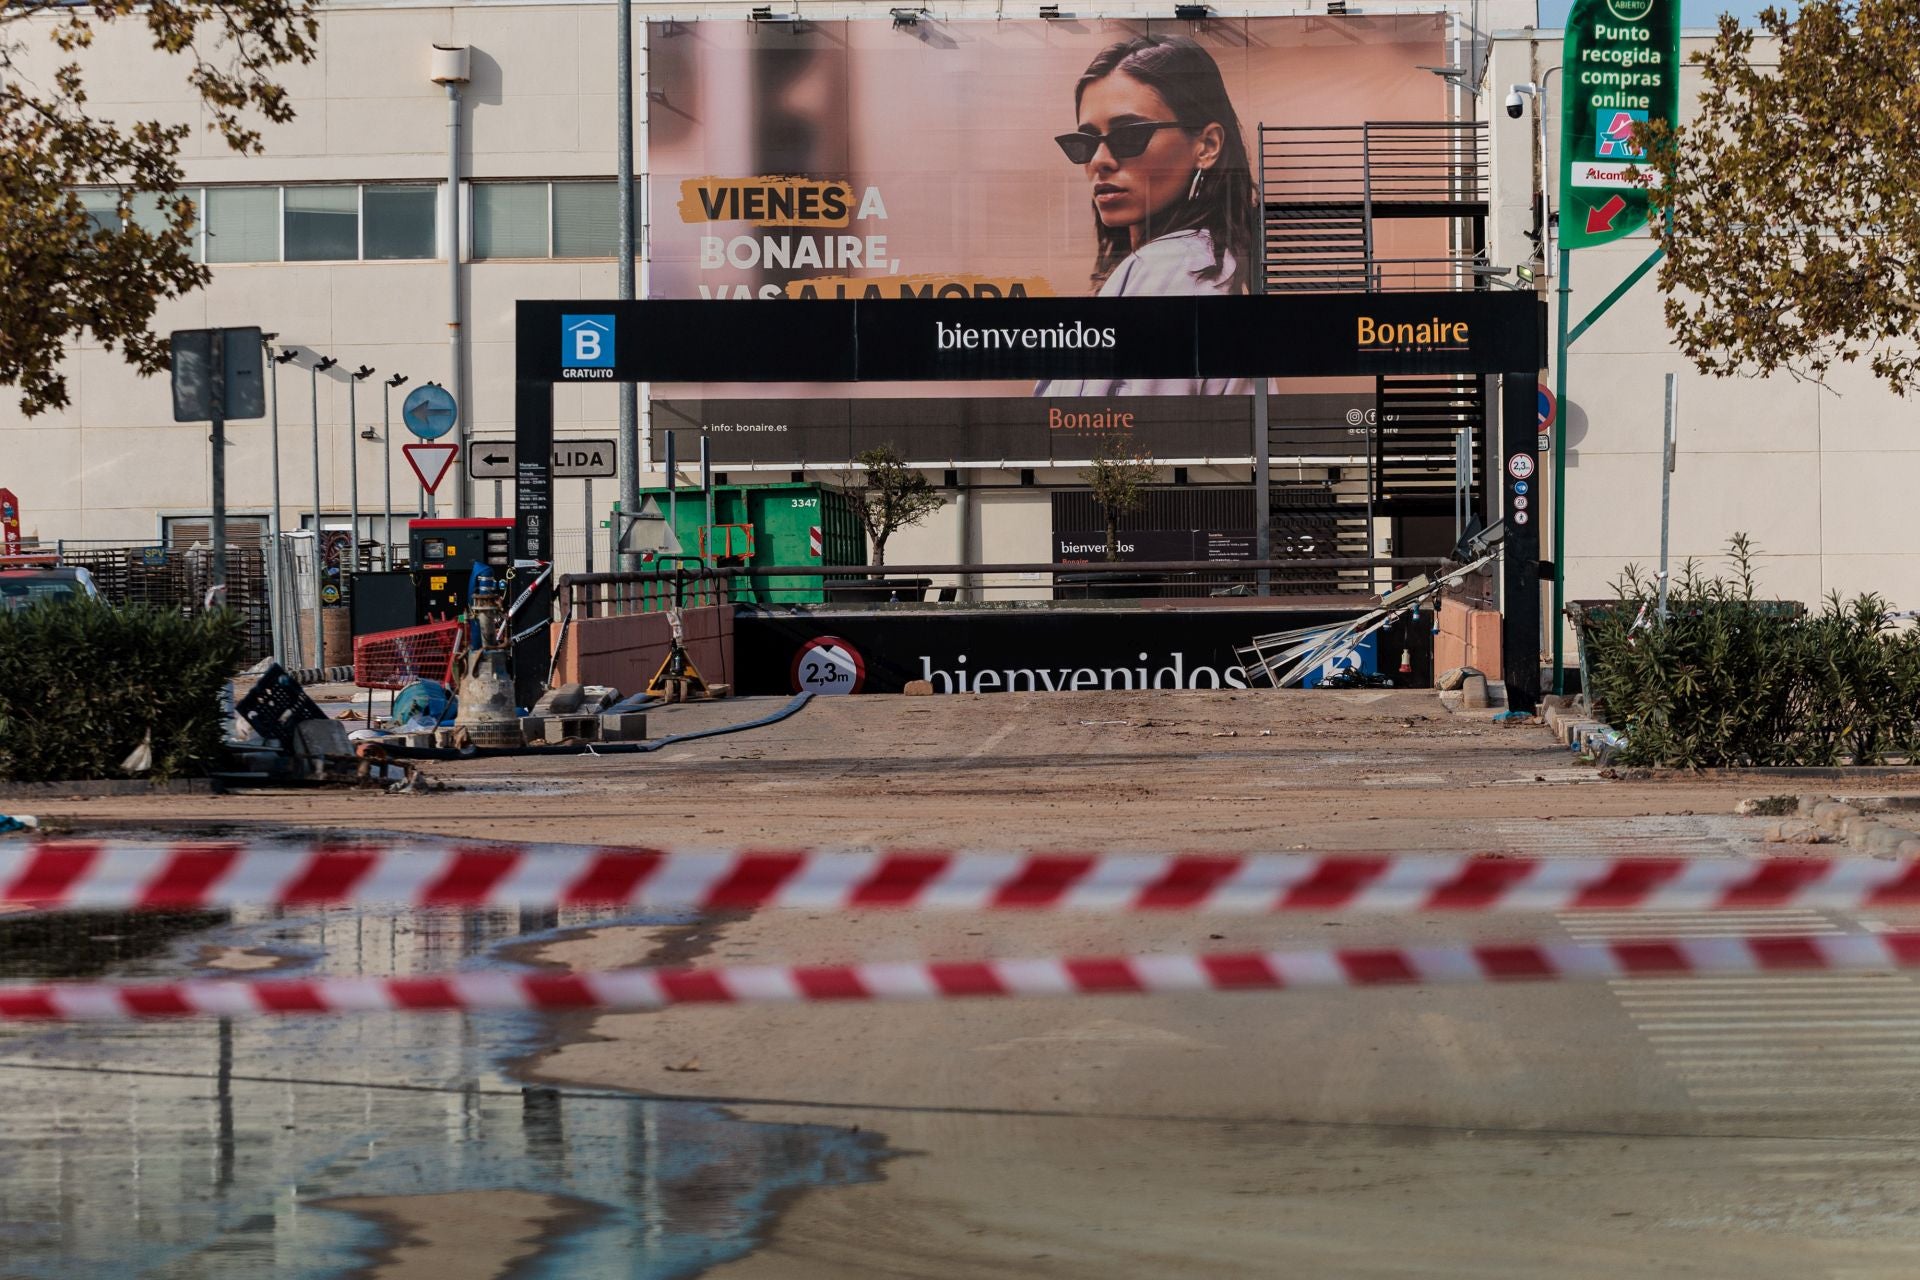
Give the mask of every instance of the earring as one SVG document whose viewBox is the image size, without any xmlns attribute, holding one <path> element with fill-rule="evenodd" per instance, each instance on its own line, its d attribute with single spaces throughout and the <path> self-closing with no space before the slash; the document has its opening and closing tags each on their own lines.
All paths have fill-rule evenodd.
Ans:
<svg viewBox="0 0 1920 1280">
<path fill-rule="evenodd" d="M 1196 168 L 1190 186 L 1187 198 L 1189 202 L 1196 199 L 1200 189 L 1205 169 Z"/>
</svg>

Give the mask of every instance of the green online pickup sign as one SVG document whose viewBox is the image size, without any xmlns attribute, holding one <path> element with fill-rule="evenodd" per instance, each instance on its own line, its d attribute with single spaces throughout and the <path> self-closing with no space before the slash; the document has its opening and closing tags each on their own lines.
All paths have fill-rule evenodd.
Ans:
<svg viewBox="0 0 1920 1280">
<path fill-rule="evenodd" d="M 1673 120 L 1677 117 L 1679 72 L 1679 0 L 1577 0 L 1568 19 L 1563 50 L 1564 89 L 1561 122 L 1560 247 L 1570 251 L 1618 239 L 1644 226 L 1648 216 L 1647 173 L 1636 164 L 1645 158 L 1634 142 L 1635 129 L 1651 120 Z"/>
</svg>

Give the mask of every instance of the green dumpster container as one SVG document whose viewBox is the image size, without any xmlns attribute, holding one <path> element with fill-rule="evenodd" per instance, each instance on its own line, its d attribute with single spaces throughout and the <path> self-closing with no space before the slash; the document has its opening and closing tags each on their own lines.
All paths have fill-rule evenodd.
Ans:
<svg viewBox="0 0 1920 1280">
<path fill-rule="evenodd" d="M 642 489 L 642 497 L 652 500 L 663 514 L 670 513 L 685 563 L 753 569 L 759 566 L 834 565 L 866 565 L 865 530 L 843 492 L 817 483 L 772 483 L 761 485 L 721 485 L 714 488 L 712 525 L 708 523 L 706 496 L 696 488 L 680 487 L 672 504 L 665 488 Z M 824 575 L 752 575 L 735 580 L 734 599 L 739 603 L 802 604 L 825 602 L 828 582 Z"/>
</svg>

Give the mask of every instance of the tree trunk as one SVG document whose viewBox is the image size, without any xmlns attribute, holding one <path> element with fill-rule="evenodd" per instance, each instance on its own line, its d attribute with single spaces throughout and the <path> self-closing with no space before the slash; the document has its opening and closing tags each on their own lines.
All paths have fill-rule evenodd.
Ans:
<svg viewBox="0 0 1920 1280">
<path fill-rule="evenodd" d="M 885 551 L 886 537 L 875 538 L 872 542 L 871 553 L 871 563 L 873 567 L 880 567 L 885 565 Z"/>
<path fill-rule="evenodd" d="M 1118 543 L 1118 526 L 1117 514 L 1110 513 L 1107 518 L 1106 531 L 1106 557 L 1111 563 L 1119 560 Z"/>
</svg>

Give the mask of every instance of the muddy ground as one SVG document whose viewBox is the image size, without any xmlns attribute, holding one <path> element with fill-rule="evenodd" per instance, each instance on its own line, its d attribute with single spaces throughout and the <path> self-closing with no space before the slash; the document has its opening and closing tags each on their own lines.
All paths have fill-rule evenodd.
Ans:
<svg viewBox="0 0 1920 1280">
<path fill-rule="evenodd" d="M 1739 1110 L 1702 1091 L 1691 1044 L 1674 1053 L 1628 995 L 1600 985 L 851 1006 L 707 1008 L 562 1020 L 518 1070 L 520 1080 L 561 1091 L 593 1088 L 847 1140 L 862 1164 L 770 1195 L 737 1249 L 667 1266 L 635 1235 L 631 1274 L 652 1276 L 1673 1275 L 1909 1275 L 1920 1262 L 1920 1115 L 1920 1044 L 1920 991 L 1894 977 L 1860 995 L 1893 1011 L 1835 1027 L 1833 1038 L 1894 1036 L 1849 1051 L 1875 1074 L 1824 1081 L 1803 1030 L 1758 1031 L 1725 1050 Z M 1091 849 L 1372 850 L 1760 856 L 1768 819 L 1734 815 L 1736 800 L 1769 793 L 1901 791 L 1900 779 L 1860 787 L 1765 778 L 1610 778 L 1570 757 L 1543 727 L 1453 711 L 1429 691 L 1105 693 L 820 699 L 779 725 L 657 752 L 430 765 L 436 789 L 405 795 L 339 790 L 43 801 L 41 816 L 80 831 L 220 832 L 299 828 L 565 843 Z M 759 963 L 1393 944 L 1473 938 L 1591 936 L 1564 916 L 1245 918 L 763 913 L 700 921 L 573 928 L 529 949 L 538 964 L 584 968 L 656 962 Z M 596 1198 L 561 1183 L 343 1201 L 385 1232 L 366 1274 L 567 1274 L 564 1220 Z M 753 700 L 656 711 L 654 736 L 758 717 L 781 704 Z M 1913 927 L 1903 914 L 1885 913 L 1751 919 L 1748 925 L 1792 933 Z M 1807 999 L 1844 1010 L 1855 996 L 1760 986 L 1732 1001 Z"/>
</svg>

